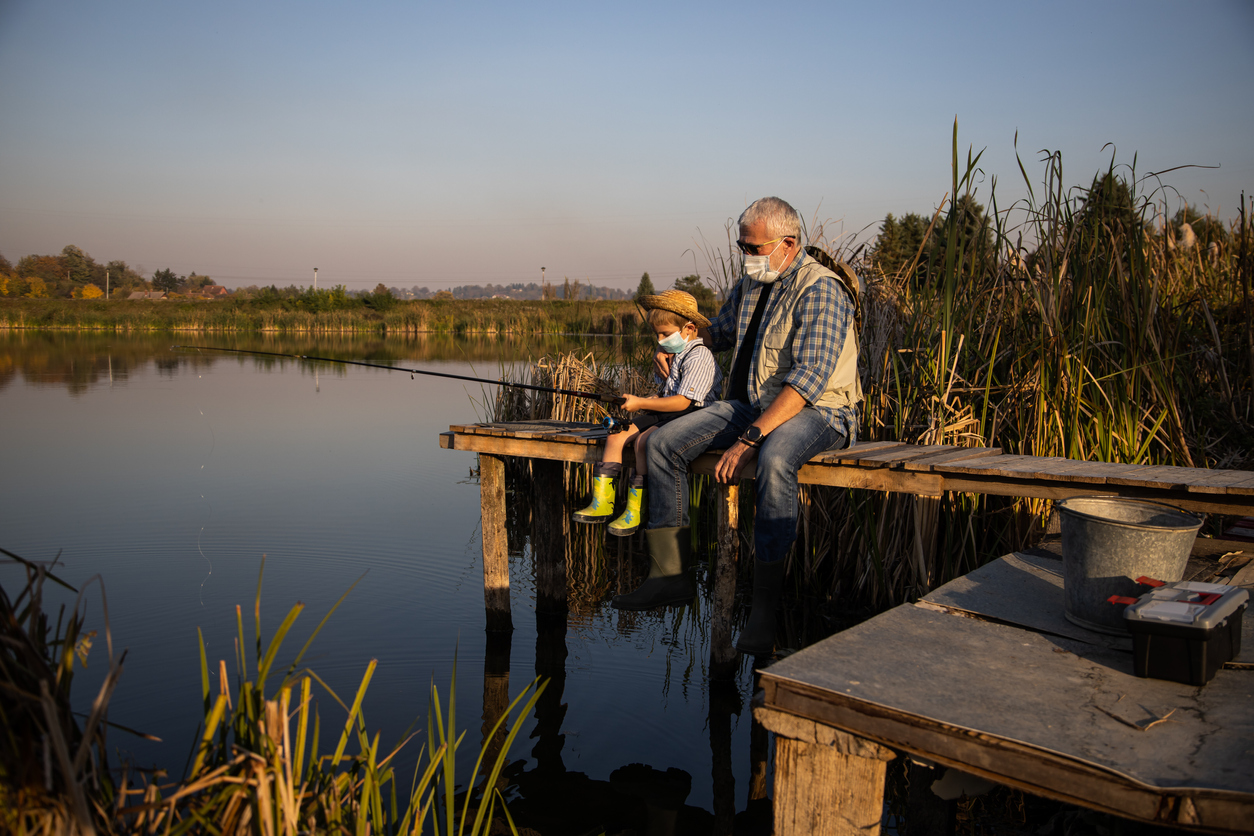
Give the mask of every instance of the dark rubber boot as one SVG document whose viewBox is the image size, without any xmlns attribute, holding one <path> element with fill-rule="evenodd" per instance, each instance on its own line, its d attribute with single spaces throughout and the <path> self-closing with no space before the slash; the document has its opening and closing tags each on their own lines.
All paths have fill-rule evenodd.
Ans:
<svg viewBox="0 0 1254 836">
<path fill-rule="evenodd" d="M 736 643 L 736 649 L 743 653 L 756 656 L 769 655 L 774 649 L 777 607 L 782 589 L 785 571 L 785 560 L 767 562 L 755 559 L 754 578 L 754 588 L 750 613 L 747 623 Z"/>
<path fill-rule="evenodd" d="M 650 571 L 646 580 L 633 592 L 613 597 L 611 604 L 615 609 L 639 611 L 668 605 L 686 603 L 692 600 L 697 589 L 687 569 L 690 532 L 688 527 L 668 527 L 645 530 L 650 556 Z"/>
</svg>

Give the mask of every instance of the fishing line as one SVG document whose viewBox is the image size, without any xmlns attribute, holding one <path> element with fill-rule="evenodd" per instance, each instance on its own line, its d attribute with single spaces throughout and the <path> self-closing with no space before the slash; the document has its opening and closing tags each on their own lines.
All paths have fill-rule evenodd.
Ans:
<svg viewBox="0 0 1254 836">
<path fill-rule="evenodd" d="M 427 370 L 386 365 L 367 362 L 287 353 L 227 348 L 223 347 L 174 345 L 172 349 L 185 349 L 199 352 L 205 350 L 267 356 L 283 357 L 320 362 L 334 363 L 410 373 L 411 378 L 415 375 L 422 375 L 447 378 L 565 395 L 573 397 L 595 400 L 620 406 L 624 401 L 622 394 L 608 389 L 598 392 L 566 389 L 505 381 Z"/>
</svg>

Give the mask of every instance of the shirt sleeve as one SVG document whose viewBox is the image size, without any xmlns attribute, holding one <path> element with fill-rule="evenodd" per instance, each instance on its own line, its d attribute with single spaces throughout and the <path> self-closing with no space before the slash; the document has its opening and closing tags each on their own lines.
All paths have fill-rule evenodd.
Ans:
<svg viewBox="0 0 1254 836">
<path fill-rule="evenodd" d="M 740 305 L 742 282 L 738 281 L 729 292 L 726 300 L 715 318 L 709 327 L 710 339 L 706 344 L 712 352 L 719 352 L 735 347 L 737 330 L 738 310 Z"/>
<path fill-rule="evenodd" d="M 821 396 L 835 369 L 846 338 L 853 326 L 853 302 L 847 290 L 835 279 L 826 276 L 809 287 L 802 296 L 794 312 L 797 324 L 792 347 L 794 362 L 784 381 L 812 404 Z"/>
</svg>

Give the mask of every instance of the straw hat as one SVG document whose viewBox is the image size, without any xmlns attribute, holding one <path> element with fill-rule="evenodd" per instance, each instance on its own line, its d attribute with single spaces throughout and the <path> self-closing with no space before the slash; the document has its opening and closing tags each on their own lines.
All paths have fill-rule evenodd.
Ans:
<svg viewBox="0 0 1254 836">
<path fill-rule="evenodd" d="M 641 297 L 639 301 L 642 307 L 647 310 L 660 309 L 672 312 L 689 320 L 699 327 L 706 327 L 710 326 L 710 321 L 698 311 L 697 302 L 691 294 L 677 289 L 669 289 L 655 295 L 648 295 Z"/>
</svg>

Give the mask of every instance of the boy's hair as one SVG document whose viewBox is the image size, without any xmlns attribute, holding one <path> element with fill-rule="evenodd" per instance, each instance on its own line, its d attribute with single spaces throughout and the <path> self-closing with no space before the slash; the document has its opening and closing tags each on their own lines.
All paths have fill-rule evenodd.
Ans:
<svg viewBox="0 0 1254 836">
<path fill-rule="evenodd" d="M 675 327 L 681 329 L 691 320 L 679 314 L 660 308 L 652 308 L 647 313 L 649 325 L 655 328 L 660 327 Z"/>
</svg>

